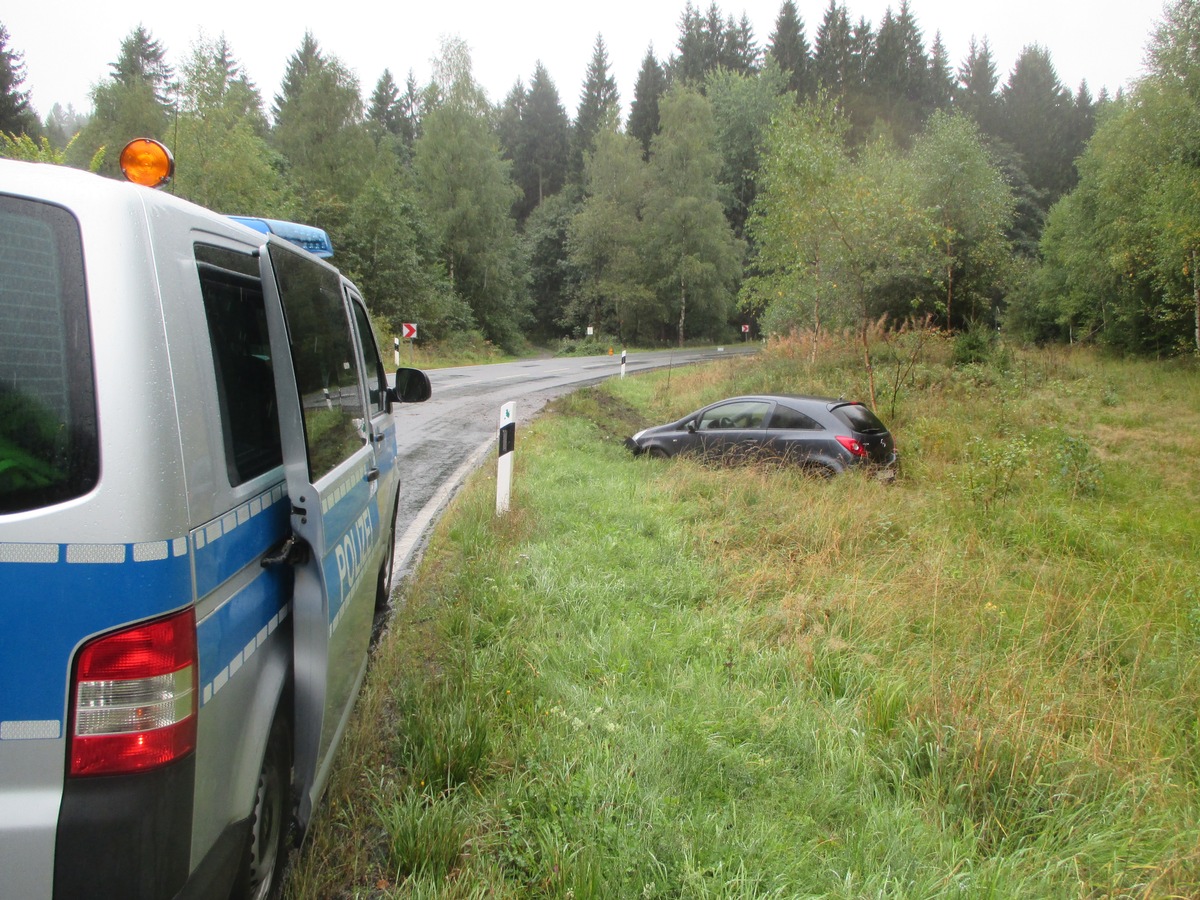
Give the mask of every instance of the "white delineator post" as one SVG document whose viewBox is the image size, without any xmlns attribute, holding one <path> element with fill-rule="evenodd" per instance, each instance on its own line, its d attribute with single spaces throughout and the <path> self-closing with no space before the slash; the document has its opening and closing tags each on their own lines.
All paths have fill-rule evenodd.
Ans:
<svg viewBox="0 0 1200 900">
<path fill-rule="evenodd" d="M 620 377 L 624 379 L 626 372 L 626 352 L 623 348 L 621 355 L 620 366 L 621 366 L 620 373 Z"/>
<path fill-rule="evenodd" d="M 513 451 L 515 443 L 516 423 L 514 402 L 509 402 L 502 407 L 499 420 L 496 515 L 500 516 L 508 511 L 510 503 L 513 463 Z"/>
<path fill-rule="evenodd" d="M 394 337 L 394 359 L 396 367 L 400 365 L 400 341 L 399 337 Z"/>
</svg>

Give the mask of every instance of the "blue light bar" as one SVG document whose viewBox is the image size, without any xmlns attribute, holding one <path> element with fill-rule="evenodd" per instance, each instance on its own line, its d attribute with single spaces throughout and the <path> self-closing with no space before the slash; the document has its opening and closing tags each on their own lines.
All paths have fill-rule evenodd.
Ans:
<svg viewBox="0 0 1200 900">
<path fill-rule="evenodd" d="M 254 217 L 227 216 L 231 219 L 249 227 L 263 234 L 274 234 L 322 258 L 329 258 L 334 255 L 331 241 L 326 231 L 312 226 L 277 220 Z"/>
</svg>

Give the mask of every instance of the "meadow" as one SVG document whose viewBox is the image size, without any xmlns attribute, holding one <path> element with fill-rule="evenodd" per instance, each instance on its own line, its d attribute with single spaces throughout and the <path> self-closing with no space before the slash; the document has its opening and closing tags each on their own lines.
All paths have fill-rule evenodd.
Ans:
<svg viewBox="0 0 1200 900">
<path fill-rule="evenodd" d="M 510 515 L 495 517 L 494 471 L 479 470 L 441 521 L 416 575 L 398 589 L 322 809 L 294 863 L 285 892 L 291 898 L 484 897 L 627 898 L 1159 898 L 1200 896 L 1200 372 L 1194 360 L 1127 361 L 1080 348 L 1024 349 L 915 332 L 879 337 L 873 353 L 878 412 L 895 433 L 902 467 L 891 484 L 858 473 L 823 481 L 773 464 L 729 466 L 631 457 L 622 438 L 723 396 L 760 391 L 868 398 L 860 349 L 846 336 L 776 341 L 754 358 L 614 381 L 569 395 L 521 431 Z"/>
</svg>

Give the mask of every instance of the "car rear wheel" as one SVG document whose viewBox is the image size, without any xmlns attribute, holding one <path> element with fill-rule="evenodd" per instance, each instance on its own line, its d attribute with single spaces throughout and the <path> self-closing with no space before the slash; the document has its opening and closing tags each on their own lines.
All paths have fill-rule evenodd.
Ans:
<svg viewBox="0 0 1200 900">
<path fill-rule="evenodd" d="M 291 768 L 289 730 L 283 719 L 277 718 L 273 724 L 259 775 L 253 813 L 240 868 L 230 900 L 271 900 L 279 895 L 286 856 L 285 837 L 288 830 Z"/>
<path fill-rule="evenodd" d="M 834 477 L 838 474 L 838 470 L 829 465 L 818 463 L 809 463 L 803 467 L 805 474 L 823 480 L 827 480 Z"/>
</svg>

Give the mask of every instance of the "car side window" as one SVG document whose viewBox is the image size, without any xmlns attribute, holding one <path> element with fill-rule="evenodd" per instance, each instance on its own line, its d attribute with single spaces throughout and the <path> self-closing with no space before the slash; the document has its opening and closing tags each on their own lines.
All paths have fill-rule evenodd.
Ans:
<svg viewBox="0 0 1200 900">
<path fill-rule="evenodd" d="M 777 404 L 771 418 L 769 427 L 773 429 L 788 430 L 823 430 L 819 424 L 808 416 L 792 408 L 781 404 Z"/>
<path fill-rule="evenodd" d="M 198 243 L 194 248 L 212 350 L 226 458 L 226 467 L 231 486 L 239 485 L 283 463 L 276 396 L 263 292 L 257 261 L 251 254 Z"/>
<path fill-rule="evenodd" d="M 720 405 L 704 412 L 701 416 L 698 428 L 699 431 L 722 429 L 762 429 L 771 404 L 767 401 L 743 400 Z"/>
<path fill-rule="evenodd" d="M 355 347 L 340 278 L 335 271 L 276 245 L 271 245 L 269 249 L 287 321 L 293 363 L 302 410 L 311 482 L 315 483 L 366 443 L 366 415 Z"/>
</svg>

